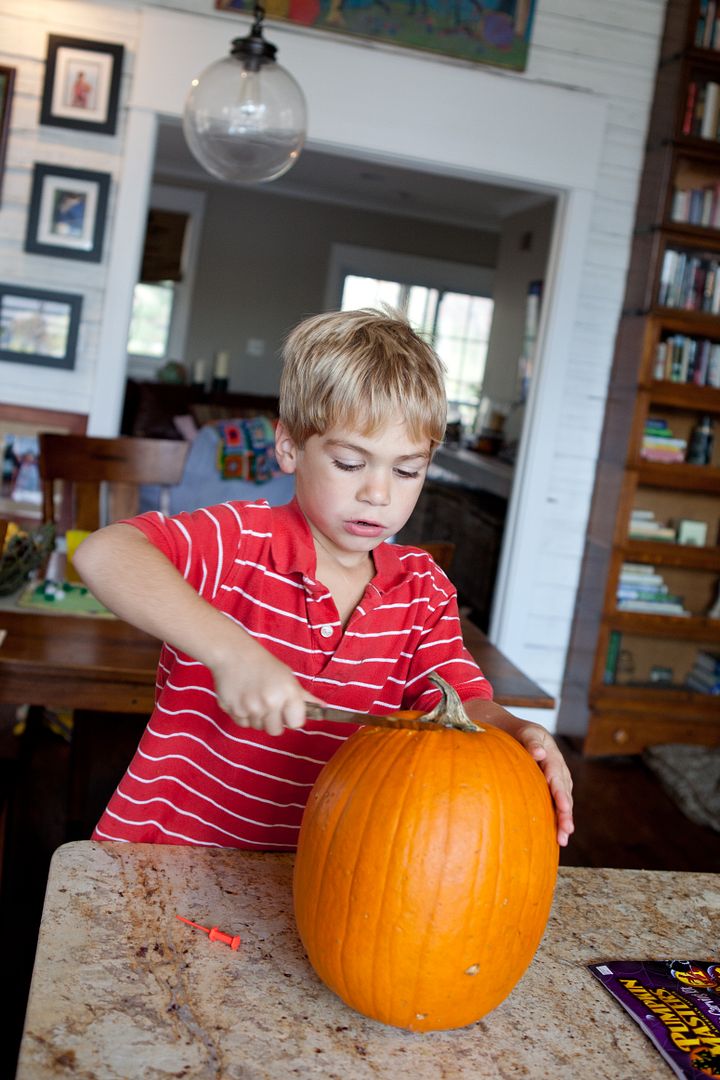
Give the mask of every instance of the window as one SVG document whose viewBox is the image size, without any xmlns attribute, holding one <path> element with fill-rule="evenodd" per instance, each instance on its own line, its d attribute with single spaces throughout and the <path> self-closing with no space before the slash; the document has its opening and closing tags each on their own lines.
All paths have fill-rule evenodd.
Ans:
<svg viewBox="0 0 720 1080">
<path fill-rule="evenodd" d="M 185 347 L 192 292 L 204 211 L 205 193 L 189 189 L 178 189 L 161 185 L 152 185 L 140 281 L 135 285 L 127 344 L 128 374 L 138 378 L 156 378 L 158 369 L 169 359 L 187 362 Z"/>
<path fill-rule="evenodd" d="M 134 288 L 132 312 L 127 348 L 128 354 L 141 357 L 164 358 L 168 357 L 168 348 L 175 295 L 175 283 L 170 280 L 156 283 L 137 283 Z"/>
<path fill-rule="evenodd" d="M 345 310 L 389 304 L 405 313 L 412 327 L 433 346 L 446 367 L 446 384 L 450 417 L 459 418 L 466 431 L 475 427 L 484 375 L 494 302 L 489 297 L 448 290 L 369 277 L 350 273 L 344 276 L 340 309 Z"/>
</svg>

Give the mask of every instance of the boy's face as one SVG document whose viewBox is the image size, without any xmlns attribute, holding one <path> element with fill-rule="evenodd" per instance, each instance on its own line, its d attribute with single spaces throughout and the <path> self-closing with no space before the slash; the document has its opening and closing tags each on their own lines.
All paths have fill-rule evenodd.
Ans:
<svg viewBox="0 0 720 1080">
<path fill-rule="evenodd" d="M 360 561 L 381 542 L 397 533 L 409 518 L 419 496 L 431 457 L 430 439 L 418 441 L 410 435 L 404 421 L 388 423 L 370 435 L 348 428 L 338 427 L 308 438 L 303 448 L 298 447 L 279 423 L 277 428 L 276 449 L 279 465 L 285 473 L 295 473 L 297 499 L 315 537 L 326 550 L 349 563 L 355 553 Z"/>
</svg>

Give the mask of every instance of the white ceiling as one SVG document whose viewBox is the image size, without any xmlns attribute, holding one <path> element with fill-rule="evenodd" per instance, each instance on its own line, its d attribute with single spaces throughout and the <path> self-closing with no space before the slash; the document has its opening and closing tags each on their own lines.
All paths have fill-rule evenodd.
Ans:
<svg viewBox="0 0 720 1080">
<path fill-rule="evenodd" d="M 478 182 L 460 178 L 325 152 L 306 147 L 295 165 L 285 175 L 274 181 L 257 186 L 264 192 L 359 208 L 481 230 L 499 230 L 505 217 L 548 201 L 547 193 Z M 155 172 L 157 179 L 183 179 L 207 186 L 223 184 L 205 172 L 192 156 L 185 142 L 180 124 L 164 120 L 159 126 Z"/>
</svg>

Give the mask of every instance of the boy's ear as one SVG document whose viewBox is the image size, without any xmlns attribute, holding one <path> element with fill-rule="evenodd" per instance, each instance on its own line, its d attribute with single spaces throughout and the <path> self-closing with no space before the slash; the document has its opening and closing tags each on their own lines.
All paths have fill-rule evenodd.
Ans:
<svg viewBox="0 0 720 1080">
<path fill-rule="evenodd" d="M 287 474 L 291 474 L 295 472 L 298 458 L 298 449 L 294 441 L 285 428 L 282 422 L 278 421 L 275 432 L 275 453 L 278 464 L 283 472 Z"/>
</svg>

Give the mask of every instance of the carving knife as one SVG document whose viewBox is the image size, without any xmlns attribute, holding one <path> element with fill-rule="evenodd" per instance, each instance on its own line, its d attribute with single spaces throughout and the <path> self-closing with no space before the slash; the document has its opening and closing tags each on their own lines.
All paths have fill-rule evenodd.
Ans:
<svg viewBox="0 0 720 1080">
<path fill-rule="evenodd" d="M 391 713 L 385 716 L 379 716 L 306 702 L 306 717 L 310 720 L 327 721 L 375 726 L 386 728 L 425 731 L 440 727 L 457 729 L 472 732 L 480 732 L 484 730 L 469 719 L 454 688 L 434 672 L 427 677 L 442 691 L 441 700 L 431 712 L 426 713 L 416 710 L 408 710 Z"/>
</svg>

